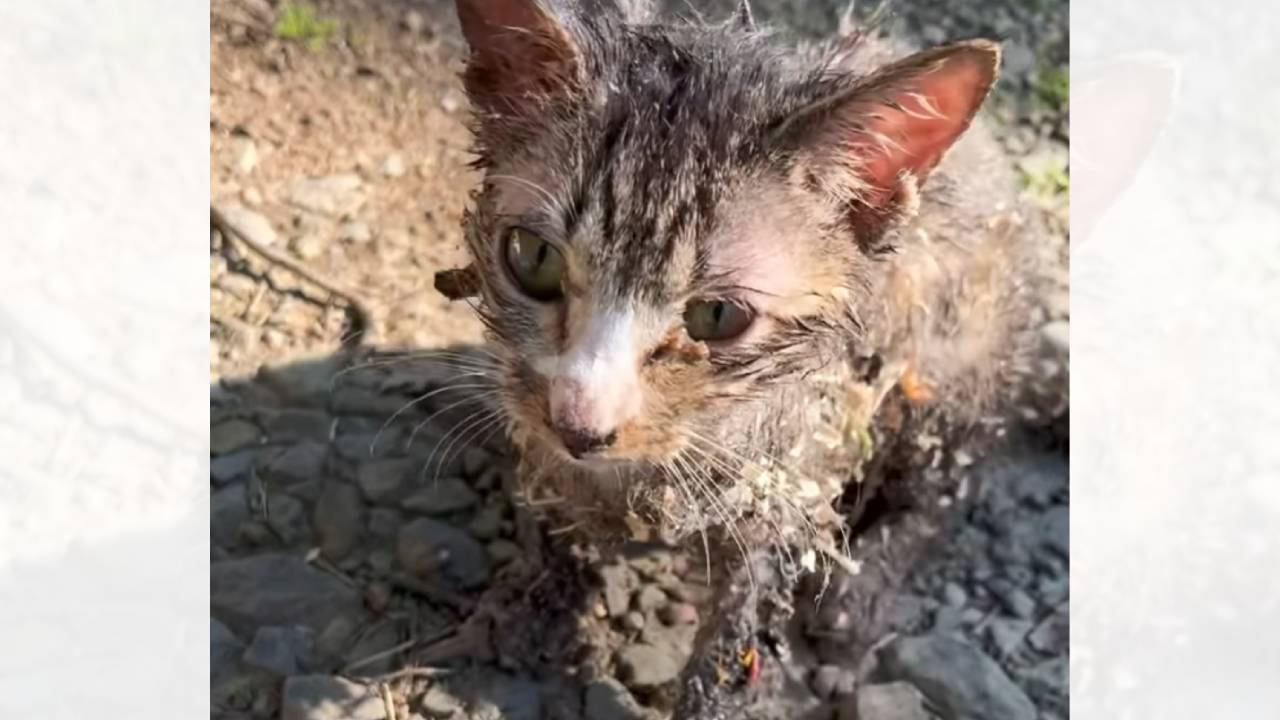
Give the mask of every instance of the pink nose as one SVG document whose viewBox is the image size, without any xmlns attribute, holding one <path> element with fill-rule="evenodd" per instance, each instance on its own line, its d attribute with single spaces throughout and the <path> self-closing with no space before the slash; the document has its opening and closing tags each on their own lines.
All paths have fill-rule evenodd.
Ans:
<svg viewBox="0 0 1280 720">
<path fill-rule="evenodd" d="M 549 401 L 552 428 L 560 438 L 569 454 L 577 458 L 605 450 L 616 442 L 621 409 L 609 401 L 612 395 L 608 393 L 594 392 L 580 381 L 558 377 L 552 384 Z"/>
</svg>

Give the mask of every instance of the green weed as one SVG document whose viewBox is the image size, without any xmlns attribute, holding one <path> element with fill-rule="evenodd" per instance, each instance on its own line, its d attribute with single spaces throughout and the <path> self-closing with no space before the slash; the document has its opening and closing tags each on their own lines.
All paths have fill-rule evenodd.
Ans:
<svg viewBox="0 0 1280 720">
<path fill-rule="evenodd" d="M 338 30 L 338 23 L 334 20 L 320 17 L 311 5 L 304 3 L 285 3 L 275 28 L 275 33 L 278 38 L 305 43 L 310 49 L 317 50 L 323 47 Z"/>
</svg>

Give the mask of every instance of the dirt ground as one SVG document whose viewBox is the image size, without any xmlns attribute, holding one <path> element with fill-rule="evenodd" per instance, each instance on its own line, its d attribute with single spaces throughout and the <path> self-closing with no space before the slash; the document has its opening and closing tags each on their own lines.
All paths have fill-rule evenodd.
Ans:
<svg viewBox="0 0 1280 720">
<path fill-rule="evenodd" d="M 210 234 L 213 716 L 229 718 L 659 718 L 662 685 L 678 669 L 698 622 L 694 607 L 705 588 L 681 558 L 656 547 L 600 562 L 588 589 L 537 580 L 523 595 L 546 616 L 503 616 L 487 628 L 469 621 L 484 590 L 517 576 L 529 552 L 556 553 L 554 529 L 542 528 L 515 502 L 511 459 L 500 438 L 468 421 L 449 392 L 393 418 L 406 401 L 443 387 L 453 356 L 406 365 L 338 366 L 333 354 L 351 328 L 342 293 L 358 296 L 371 312 L 366 344 L 422 350 L 470 346 L 480 340 L 480 326 L 464 304 L 449 304 L 433 287 L 434 273 L 460 262 L 460 222 L 475 175 L 468 167 L 467 104 L 457 80 L 462 48 L 450 2 L 328 0 L 301 10 L 265 0 L 213 0 L 211 16 L 211 203 L 264 247 L 306 267 L 321 285 L 260 257 L 218 232 Z M 773 708 L 773 718 L 1067 717 L 1067 477 L 1063 452 L 1029 441 L 1007 457 L 981 459 L 979 474 L 1001 479 L 949 535 L 896 602 L 901 639 L 888 639 L 878 667 L 857 667 L 800 646 L 788 667 L 795 690 Z M 1048 0 L 903 0 L 886 27 L 922 43 L 984 35 L 1006 39 L 1005 78 L 991 117 L 1026 182 L 1029 211 L 1043 213 L 1057 233 L 1041 250 L 1050 262 L 1040 312 L 1047 349 L 1040 373 L 1061 382 L 1067 372 L 1066 169 L 1066 4 Z M 757 16 L 811 36 L 833 31 L 842 7 L 831 2 L 758 1 Z M 585 607 L 591 620 L 576 628 L 568 618 Z M 439 481 L 419 484 L 426 465 Z M 712 16 L 723 4 L 697 4 Z"/>
</svg>

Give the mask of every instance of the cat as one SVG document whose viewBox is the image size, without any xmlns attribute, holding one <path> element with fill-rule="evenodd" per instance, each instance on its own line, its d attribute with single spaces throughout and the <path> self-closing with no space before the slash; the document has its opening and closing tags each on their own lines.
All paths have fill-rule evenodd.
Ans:
<svg viewBox="0 0 1280 720">
<path fill-rule="evenodd" d="M 812 48 L 788 48 L 756 25 L 746 4 L 728 22 L 662 22 L 645 2 L 572 4 L 537 0 L 455 0 L 470 55 L 462 78 L 473 112 L 475 166 L 484 174 L 463 222 L 470 266 L 437 276 L 437 287 L 454 299 L 470 299 L 488 331 L 494 381 L 510 436 L 522 454 L 521 478 L 530 494 L 555 496 L 555 508 L 583 538 L 604 547 L 633 537 L 684 544 L 715 562 L 722 604 L 705 625 L 683 679 L 677 717 L 729 717 L 734 688 L 754 680 L 758 668 L 723 658 L 752 656 L 765 600 L 782 609 L 797 578 L 828 560 L 856 569 L 842 539 L 881 484 L 895 437 L 926 417 L 959 428 L 980 428 L 999 406 L 1016 368 L 1028 273 L 1007 161 L 974 120 L 997 79 L 1000 47 L 986 40 L 963 41 L 898 58 L 888 45 L 859 32 Z M 898 576 L 896 546 L 862 576 L 869 586 Z M 854 517 L 842 516 L 835 502 L 855 484 Z M 922 538 L 930 521 L 910 526 Z"/>
</svg>

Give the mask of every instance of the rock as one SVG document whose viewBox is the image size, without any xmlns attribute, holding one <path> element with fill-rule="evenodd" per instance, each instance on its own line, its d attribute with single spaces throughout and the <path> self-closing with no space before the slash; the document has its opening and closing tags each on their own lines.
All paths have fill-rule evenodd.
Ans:
<svg viewBox="0 0 1280 720">
<path fill-rule="evenodd" d="M 214 563 L 211 567 L 210 602 L 213 613 L 239 634 L 250 635 L 257 627 L 271 625 L 301 625 L 315 629 L 322 629 L 335 618 L 342 615 L 357 615 L 361 613 L 360 597 L 356 591 L 332 576 L 309 567 L 298 557 L 282 554 L 264 554 L 256 556 Z"/>
<path fill-rule="evenodd" d="M 481 540 L 490 540 L 497 537 L 500 531 L 503 519 L 504 509 L 501 505 L 491 504 L 479 510 L 474 518 L 468 526 L 469 531 L 477 538 Z"/>
<path fill-rule="evenodd" d="M 372 232 L 368 224 L 362 221 L 352 221 L 342 225 L 339 230 L 339 239 L 345 242 L 358 245 L 362 245 L 371 241 L 372 237 Z"/>
<path fill-rule="evenodd" d="M 242 200 L 248 205 L 252 207 L 256 207 L 261 205 L 263 201 L 262 193 L 256 188 L 252 187 L 247 187 L 242 191 L 241 196 Z"/>
<path fill-rule="evenodd" d="M 497 539 L 492 541 L 486 546 L 486 550 L 493 563 L 497 565 L 503 565 L 517 558 L 522 552 L 520 546 L 513 542 L 503 539 Z"/>
<path fill-rule="evenodd" d="M 1058 506 L 1044 513 L 1040 520 L 1039 536 L 1043 538 L 1042 545 L 1063 558 L 1069 558 L 1069 514 L 1067 506 Z"/>
<path fill-rule="evenodd" d="M 1024 44 L 1014 41 L 1006 41 L 1003 45 L 1003 49 L 1001 54 L 1004 61 L 1002 73 L 1011 77 L 1027 75 L 1035 66 L 1035 53 Z"/>
<path fill-rule="evenodd" d="M 306 441 L 327 445 L 334 421 L 327 413 L 312 410 L 296 409 L 288 409 L 273 414 L 265 420 L 264 429 L 270 442 L 279 444 Z"/>
<path fill-rule="evenodd" d="M 403 520 L 401 514 L 398 510 L 386 508 L 372 508 L 368 513 L 368 521 L 367 525 L 369 534 L 373 537 L 382 540 L 391 539 L 398 535 Z"/>
<path fill-rule="evenodd" d="M 599 572 L 604 585 L 603 590 L 606 608 L 610 617 L 618 618 L 624 615 L 630 608 L 630 600 L 631 588 L 634 582 L 634 576 L 631 571 L 626 565 L 615 564 L 602 567 Z"/>
<path fill-rule="evenodd" d="M 376 614 L 381 614 L 385 612 L 389 606 L 393 595 L 391 586 L 385 582 L 380 581 L 376 581 L 369 584 L 365 591 L 364 596 L 365 604 L 370 610 Z"/>
<path fill-rule="evenodd" d="M 293 676 L 284 681 L 281 703 L 281 720 L 384 720 L 386 716 L 385 706 L 379 693 L 374 689 L 336 677 L 320 675 Z"/>
<path fill-rule="evenodd" d="M 996 618 L 989 621 L 983 631 L 984 637 L 1002 658 L 1010 655 L 1020 646 L 1033 626 L 1029 620 L 1019 620 Z"/>
<path fill-rule="evenodd" d="M 851 694 L 854 692 L 856 681 L 854 671 L 835 665 L 825 664 L 818 667 L 814 672 L 810 680 L 810 686 L 813 691 L 820 699 L 827 700 Z"/>
<path fill-rule="evenodd" d="M 261 214 L 237 204 L 227 204 L 217 206 L 228 222 L 254 242 L 265 247 L 270 247 L 276 243 L 277 235 L 269 220 Z"/>
<path fill-rule="evenodd" d="M 267 524 L 280 540 L 287 546 L 293 546 L 304 542 L 310 538 L 310 527 L 305 506 L 298 499 L 284 493 L 273 493 L 268 497 L 267 512 Z"/>
<path fill-rule="evenodd" d="M 637 632 L 643 629 L 645 625 L 645 616 L 641 613 L 636 611 L 632 611 L 623 616 L 622 623 L 624 628 L 630 631 Z"/>
<path fill-rule="evenodd" d="M 235 481 L 243 479 L 253 466 L 257 453 L 256 449 L 245 449 L 216 457 L 210 460 L 210 476 L 212 484 L 219 486 Z"/>
<path fill-rule="evenodd" d="M 698 613 L 697 609 L 693 604 L 678 602 L 669 604 L 659 610 L 658 615 L 659 619 L 666 624 L 671 626 L 689 624 L 696 624 L 698 621 Z"/>
<path fill-rule="evenodd" d="M 210 646 L 211 652 L 211 680 L 215 683 L 219 680 L 229 676 L 234 672 L 237 661 L 244 649 L 244 645 L 229 628 L 215 618 L 211 618 Z"/>
<path fill-rule="evenodd" d="M 685 659 L 670 648 L 660 648 L 644 643 L 626 645 L 618 651 L 616 658 L 621 680 L 631 688 L 650 688 L 661 685 L 676 678 L 681 670 Z"/>
<path fill-rule="evenodd" d="M 457 111 L 460 107 L 459 99 L 451 93 L 446 93 L 441 99 L 440 103 L 443 110 L 447 113 L 451 114 Z"/>
<path fill-rule="evenodd" d="M 390 552 L 384 549 L 378 549 L 370 553 L 367 559 L 367 563 L 371 572 L 375 578 L 380 578 L 390 576 L 394 563 L 394 555 Z"/>
<path fill-rule="evenodd" d="M 406 170 L 405 162 L 403 156 L 399 153 L 391 153 L 385 160 L 382 167 L 382 171 L 384 175 L 390 178 L 397 178 L 401 177 L 405 174 Z"/>
<path fill-rule="evenodd" d="M 418 463 L 408 458 L 369 460 L 360 465 L 357 471 L 357 482 L 366 499 L 373 503 L 384 503 L 393 502 L 401 496 L 407 480 L 414 472 Z"/>
<path fill-rule="evenodd" d="M 363 528 L 364 516 L 364 506 L 359 492 L 350 485 L 330 480 L 325 486 L 316 504 L 314 519 L 315 530 L 323 554 L 329 559 L 336 562 L 345 558 L 354 548 L 358 542 Z"/>
<path fill-rule="evenodd" d="M 341 616 L 332 620 L 317 637 L 314 644 L 315 652 L 319 660 L 336 665 L 341 665 L 341 658 L 345 653 L 359 628 L 359 623 L 351 617 Z"/>
<path fill-rule="evenodd" d="M 886 680 L 904 680 L 919 688 L 940 711 L 944 719 L 982 718 L 986 720 L 1033 720 L 1037 717 L 1035 708 L 1025 694 L 1008 678 L 997 663 L 967 642 L 943 634 L 933 634 L 919 637 L 899 637 L 879 652 L 879 667 Z"/>
<path fill-rule="evenodd" d="M 463 709 L 463 703 L 451 694 L 441 684 L 433 684 L 421 698 L 421 709 L 431 718 L 436 718 L 440 720 L 448 720 Z"/>
<path fill-rule="evenodd" d="M 250 422 L 239 419 L 233 419 L 219 423 L 211 428 L 210 435 L 210 450 L 212 455 L 216 456 L 226 454 L 243 448 L 259 445 L 261 438 L 261 434 L 258 428 Z"/>
<path fill-rule="evenodd" d="M 469 446 L 464 452 L 462 458 L 462 466 L 463 472 L 467 478 L 475 479 L 492 463 L 492 458 L 488 452 L 482 448 L 473 446 Z"/>
<path fill-rule="evenodd" d="M 634 594 L 634 606 L 642 613 L 650 613 L 667 604 L 668 599 L 666 593 L 660 588 L 655 585 L 644 585 Z"/>
<path fill-rule="evenodd" d="M 256 146 L 252 139 L 246 138 L 238 138 L 234 145 L 235 157 L 234 164 L 234 168 L 239 174 L 246 175 L 252 172 L 258 164 L 258 154 Z"/>
<path fill-rule="evenodd" d="M 467 509 L 475 505 L 479 500 L 477 493 L 463 481 L 457 478 L 446 477 L 433 482 L 428 482 L 427 486 L 402 501 L 401 506 L 408 511 L 431 515 L 442 515 Z"/>
<path fill-rule="evenodd" d="M 604 678 L 590 684 L 585 691 L 585 701 L 584 716 L 585 720 L 644 720 L 647 716 L 626 687 L 613 678 Z"/>
<path fill-rule="evenodd" d="M 259 468 L 261 475 L 272 484 L 286 486 L 303 483 L 323 477 L 325 460 L 327 449 L 325 445 L 317 442 L 304 441 L 290 446 L 273 456 L 268 457 L 260 463 Z"/>
<path fill-rule="evenodd" d="M 235 484 L 222 489 L 212 494 L 210 500 L 210 527 L 211 537 L 216 544 L 230 547 L 236 543 L 241 525 L 250 518 L 250 511 L 247 503 L 246 490 L 244 484 Z"/>
<path fill-rule="evenodd" d="M 1069 322 L 1065 320 L 1056 320 L 1043 325 L 1040 331 L 1043 338 L 1051 347 L 1057 351 L 1065 353 L 1069 351 L 1070 332 L 1069 327 Z"/>
<path fill-rule="evenodd" d="M 422 13 L 416 10 L 408 10 L 405 14 L 402 20 L 402 27 L 411 33 L 416 34 L 422 33 L 426 26 L 426 22 Z"/>
<path fill-rule="evenodd" d="M 1059 701 L 1068 696 L 1069 670 L 1069 664 L 1066 656 L 1060 656 L 1040 663 L 1026 670 L 1019 672 L 1019 676 L 1032 696 L 1038 698 L 1043 703 L 1047 704 L 1054 701 Z"/>
<path fill-rule="evenodd" d="M 245 651 L 242 658 L 245 665 L 277 675 L 286 676 L 297 674 L 305 665 L 312 651 L 314 632 L 306 628 L 269 626 L 261 628 L 255 633 L 252 643 Z"/>
<path fill-rule="evenodd" d="M 1016 617 L 1026 619 L 1034 616 L 1036 608 L 1036 602 L 1025 592 L 1016 586 L 997 596 L 1003 607 L 1011 614 Z"/>
<path fill-rule="evenodd" d="M 1069 639 L 1069 615 L 1065 607 L 1055 612 L 1040 623 L 1028 636 L 1028 642 L 1033 648 L 1042 653 L 1055 655 L 1065 652 L 1068 647 Z"/>
<path fill-rule="evenodd" d="M 967 595 L 963 588 L 958 584 L 954 582 L 949 582 L 943 587 L 942 596 L 943 602 L 949 606 L 954 607 L 963 607 L 967 601 Z"/>
<path fill-rule="evenodd" d="M 311 260 L 322 256 L 327 248 L 326 239 L 314 233 L 308 233 L 291 238 L 288 248 L 298 257 L 304 260 Z"/>
<path fill-rule="evenodd" d="M 931 717 L 924 707 L 924 698 L 920 691 L 908 683 L 896 682 L 890 683 L 864 686 L 858 689 L 856 696 L 848 699 L 840 706 L 836 720 L 930 720 Z"/>
<path fill-rule="evenodd" d="M 291 204 L 308 211 L 336 218 L 354 214 L 362 207 L 366 199 L 362 191 L 362 182 L 358 175 L 349 173 L 315 178 L 301 178 L 294 181 L 288 188 L 288 199 Z"/>
<path fill-rule="evenodd" d="M 400 564 L 412 574 L 422 577 L 430 577 L 439 573 L 462 589 L 473 589 L 483 585 L 488 581 L 490 573 L 489 560 L 483 547 L 465 532 L 453 526 L 427 518 L 421 518 L 402 527 L 398 535 L 397 552 Z"/>
<path fill-rule="evenodd" d="M 514 678 L 504 674 L 492 673 L 488 679 L 475 693 L 477 699 L 470 709 L 468 720 L 542 720 L 543 714 L 542 687 L 537 683 L 527 680 Z"/>
</svg>

